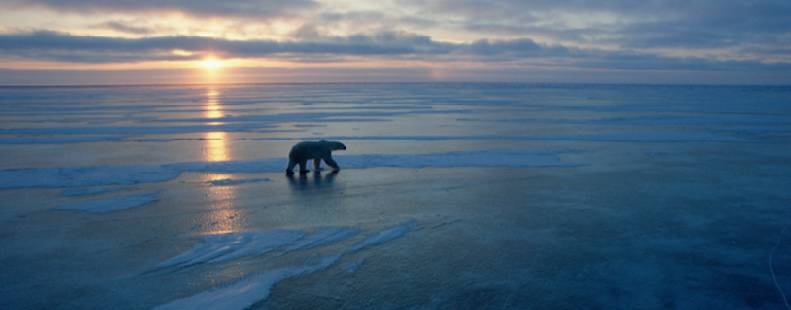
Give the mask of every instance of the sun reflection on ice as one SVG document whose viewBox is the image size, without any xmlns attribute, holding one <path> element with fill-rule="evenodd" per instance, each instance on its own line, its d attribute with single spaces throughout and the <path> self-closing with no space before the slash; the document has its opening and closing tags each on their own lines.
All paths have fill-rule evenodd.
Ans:
<svg viewBox="0 0 791 310">
<path fill-rule="evenodd" d="M 206 233 L 211 234 L 220 234 L 240 231 L 242 227 L 242 221 L 244 217 L 240 210 L 235 207 L 236 195 L 235 186 L 222 186 L 208 185 L 208 189 L 207 193 L 211 210 L 206 216 L 205 220 Z M 205 180 L 207 183 L 211 181 L 232 178 L 232 175 L 220 174 L 208 174 Z"/>
<path fill-rule="evenodd" d="M 223 131 L 212 131 L 206 133 L 204 137 L 207 143 L 205 153 L 207 161 L 213 162 L 230 160 L 230 153 L 226 142 L 227 138 L 227 133 Z M 208 119 L 216 119 L 221 118 L 224 116 L 221 105 L 219 101 L 219 91 L 210 88 L 207 94 L 207 102 L 205 108 L 205 117 Z M 214 126 L 223 124 L 223 122 L 211 121 L 207 124 Z"/>
<path fill-rule="evenodd" d="M 221 186 L 207 185 L 207 194 L 212 211 L 208 213 L 205 222 L 207 233 L 213 234 L 217 234 L 240 231 L 241 227 L 240 222 L 243 218 L 240 213 L 235 207 L 234 203 L 236 199 L 236 195 L 235 186 Z M 206 144 L 204 153 L 206 162 L 219 162 L 231 160 L 232 158 L 227 142 L 227 133 L 223 131 L 211 131 L 204 134 Z M 220 99 L 220 91 L 214 88 L 210 88 L 207 92 L 207 100 L 205 106 L 205 117 L 208 119 L 221 119 L 224 115 Z M 207 183 L 211 181 L 223 179 L 232 178 L 232 175 L 222 174 L 207 174 L 205 180 Z M 223 125 L 223 121 L 217 121 L 210 121 L 206 124 L 213 126 Z"/>
</svg>

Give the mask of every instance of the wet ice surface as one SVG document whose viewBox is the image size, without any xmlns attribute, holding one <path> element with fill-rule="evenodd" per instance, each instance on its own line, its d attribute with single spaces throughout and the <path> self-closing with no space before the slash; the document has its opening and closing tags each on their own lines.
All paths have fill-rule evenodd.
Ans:
<svg viewBox="0 0 791 310">
<path fill-rule="evenodd" d="M 113 197 L 105 199 L 88 200 L 86 201 L 61 205 L 57 208 L 64 210 L 75 210 L 96 213 L 103 213 L 138 207 L 153 202 L 157 200 L 157 192 L 151 192 L 153 193 L 148 193 L 132 195 L 117 195 Z"/>
<path fill-rule="evenodd" d="M 781 233 L 791 221 L 791 89 L 782 87 L 706 87 L 501 84 L 335 84 L 160 87 L 0 88 L 0 303 L 5 308 L 221 309 L 372 308 L 782 308 L 784 294 L 791 294 L 791 232 Z M 343 140 L 350 150 L 336 153 L 342 172 L 289 177 L 282 175 L 289 147 L 298 140 L 322 138 Z"/>
<path fill-rule="evenodd" d="M 273 285 L 284 279 L 320 271 L 329 267 L 339 260 L 343 255 L 353 253 L 370 246 L 378 245 L 405 235 L 414 225 L 414 220 L 388 229 L 374 233 L 367 238 L 336 254 L 321 258 L 318 263 L 311 265 L 278 269 L 244 279 L 234 283 L 171 302 L 156 309 L 198 309 L 202 308 L 221 309 L 244 309 L 267 298 Z M 317 237 L 313 237 L 288 248 L 288 250 L 296 250 L 309 246 L 315 246 L 336 241 L 352 235 L 348 229 L 325 229 L 316 233 Z M 222 248 L 232 248 L 237 249 L 241 247 L 256 248 L 262 248 L 256 245 L 244 245 L 240 246 L 235 242 L 221 239 L 219 243 Z M 198 260 L 210 262 L 217 261 L 210 256 L 208 260 L 200 252 Z M 194 250 L 184 253 L 190 256 L 195 256 Z M 276 240 L 282 238 L 272 238 Z"/>
<path fill-rule="evenodd" d="M 178 163 L 156 166 L 147 165 L 135 166 L 99 166 L 87 167 L 10 169 L 0 171 L 0 188 L 61 187 L 76 187 L 146 183 L 155 183 L 173 179 L 185 172 L 224 173 L 255 173 L 278 172 L 284 169 L 288 161 L 287 157 L 264 160 Z M 383 167 L 416 168 L 431 167 L 531 167 L 572 166 L 576 164 L 561 161 L 559 157 L 565 151 L 555 151 L 555 153 L 541 153 L 521 151 L 482 151 L 477 152 L 460 152 L 433 154 L 399 155 L 336 155 L 337 160 L 342 160 L 346 169 L 356 169 Z M 220 179 L 208 181 L 213 185 L 234 185 L 267 181 L 269 178 L 255 178 L 253 179 Z M 63 193 L 78 192 L 80 190 L 68 190 Z"/>
<path fill-rule="evenodd" d="M 233 179 L 227 178 L 229 179 L 222 179 L 210 180 L 209 183 L 216 186 L 230 186 L 249 183 L 268 182 L 272 180 L 268 178 L 260 178 L 238 179 Z"/>
</svg>

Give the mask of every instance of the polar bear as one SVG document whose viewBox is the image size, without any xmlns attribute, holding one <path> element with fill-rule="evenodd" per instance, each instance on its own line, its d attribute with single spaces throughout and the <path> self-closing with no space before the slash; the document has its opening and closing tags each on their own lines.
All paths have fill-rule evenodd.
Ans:
<svg viewBox="0 0 791 310">
<path fill-rule="evenodd" d="M 317 173 L 320 168 L 321 160 L 325 160 L 326 164 L 333 168 L 333 171 L 338 171 L 340 169 L 336 162 L 332 159 L 331 152 L 335 150 L 347 150 L 346 146 L 342 143 L 338 141 L 330 141 L 322 140 L 318 141 L 306 141 L 300 142 L 293 146 L 289 153 L 289 162 L 285 174 L 290 175 L 294 173 L 293 170 L 298 163 L 300 167 L 300 175 L 309 172 L 306 165 L 308 160 L 313 160 L 314 165 L 314 169 Z"/>
</svg>

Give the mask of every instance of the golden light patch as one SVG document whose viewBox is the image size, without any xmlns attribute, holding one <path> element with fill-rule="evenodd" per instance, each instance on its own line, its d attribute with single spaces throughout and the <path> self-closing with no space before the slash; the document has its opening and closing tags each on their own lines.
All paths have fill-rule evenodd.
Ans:
<svg viewBox="0 0 791 310">
<path fill-rule="evenodd" d="M 223 65 L 223 61 L 214 57 L 210 56 L 200 62 L 201 67 L 207 70 L 216 70 L 222 67 Z"/>
<path fill-rule="evenodd" d="M 178 56 L 192 56 L 194 53 L 190 51 L 178 49 L 175 49 L 171 51 L 172 54 Z"/>
</svg>

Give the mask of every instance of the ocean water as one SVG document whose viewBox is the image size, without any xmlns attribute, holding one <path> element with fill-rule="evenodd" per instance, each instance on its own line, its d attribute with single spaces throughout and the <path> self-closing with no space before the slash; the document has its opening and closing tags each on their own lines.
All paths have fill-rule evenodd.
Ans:
<svg viewBox="0 0 791 310">
<path fill-rule="evenodd" d="M 600 308 L 641 309 L 664 308 L 787 308 L 791 285 L 791 130 L 791 87 L 519 84 L 492 83 L 402 84 L 314 84 L 54 87 L 0 87 L 0 309 L 166 309 L 443 308 L 447 309 Z M 287 177 L 283 172 L 289 147 L 300 140 L 342 140 L 349 149 L 333 153 L 342 171 Z"/>
</svg>

